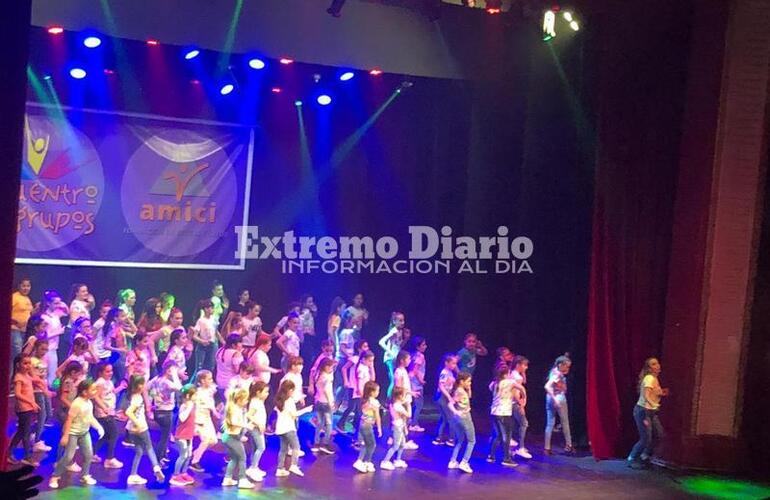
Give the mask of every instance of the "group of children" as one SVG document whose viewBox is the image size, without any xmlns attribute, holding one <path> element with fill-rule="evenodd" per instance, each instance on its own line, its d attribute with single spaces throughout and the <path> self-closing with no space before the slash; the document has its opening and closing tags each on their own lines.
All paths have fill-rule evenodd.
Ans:
<svg viewBox="0 0 770 500">
<path fill-rule="evenodd" d="M 13 379 L 18 423 L 10 450 L 23 443 L 25 464 L 37 465 L 32 452 L 52 450 L 41 438 L 54 404 L 61 429 L 56 464 L 48 486 L 56 489 L 64 472 L 81 472 L 81 484 L 96 484 L 89 471 L 93 462 L 114 470 L 124 466 L 114 455 L 124 421 L 123 445 L 135 449 L 127 484 L 140 486 L 148 481 L 138 473 L 141 460 L 146 454 L 156 480 L 162 483 L 169 471 L 171 486 L 187 486 L 196 483 L 190 472 L 202 472 L 201 458 L 221 440 L 229 458 L 221 486 L 251 488 L 267 475 L 259 465 L 270 433 L 281 440 L 275 476 L 304 475 L 298 463 L 303 454 L 298 436 L 298 418 L 312 411 L 315 429 L 311 452 L 334 455 L 333 434 L 350 433 L 359 452 L 353 467 L 361 473 L 373 472 L 377 438 L 384 436 L 380 387 L 375 377 L 375 356 L 360 333 L 368 316 L 360 293 L 349 307 L 339 297 L 334 300 L 327 324 L 327 335 L 305 381 L 300 346 L 315 334 L 315 305 L 310 295 L 294 305 L 271 333 L 263 331 L 259 305 L 251 302 L 245 290 L 231 308 L 220 283 L 212 287 L 212 298 L 202 301 L 193 327 L 183 328 L 183 315 L 169 294 L 149 300 L 139 321 L 134 323 L 135 292 L 123 290 L 118 294 L 120 306 L 104 303 L 93 326 L 90 315 L 96 301 L 80 283 L 69 308 L 56 292 L 47 291 L 36 315 L 30 312 Z M 379 469 L 407 468 L 404 451 L 418 448 L 409 435 L 426 431 L 419 423 L 426 390 L 426 339 L 409 334 L 403 313 L 393 312 L 387 333 L 379 341 L 388 375 L 387 395 L 390 436 Z M 476 441 L 471 409 L 472 381 L 477 356 L 488 353 L 475 334 L 469 333 L 460 352 L 445 355 L 435 395 L 441 418 L 434 444 L 453 446 L 448 468 L 473 473 L 469 463 Z M 518 425 L 517 457 L 532 458 L 524 445 L 527 423 L 525 408 L 527 359 L 502 348 L 491 385 L 493 430 L 487 460 L 494 463 L 497 447 L 503 448 L 503 465 L 515 466 L 511 453 L 512 434 Z M 558 358 L 546 384 L 548 417 L 545 449 L 548 454 L 555 416 L 559 416 L 567 444 L 565 450 L 571 451 L 566 395 L 566 379 L 571 363 L 568 357 Z M 271 366 L 268 354 L 274 343 L 282 351 L 281 368 Z M 63 362 L 58 364 L 58 341 L 66 339 L 69 349 Z M 179 452 L 173 466 L 167 452 L 172 441 Z M 160 431 L 154 442 L 149 435 L 149 423 L 153 421 Z M 271 379 L 282 373 L 275 395 L 271 397 Z M 99 441 L 92 443 L 90 429 L 95 429 Z M 339 410 L 341 414 L 335 428 L 332 418 Z M 71 323 L 65 328 L 60 320 L 68 316 Z M 74 460 L 79 450 L 82 466 Z"/>
</svg>

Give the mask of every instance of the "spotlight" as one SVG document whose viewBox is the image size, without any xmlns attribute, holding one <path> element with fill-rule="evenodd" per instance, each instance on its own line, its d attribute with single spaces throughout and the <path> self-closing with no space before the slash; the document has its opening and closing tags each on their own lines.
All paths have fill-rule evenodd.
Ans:
<svg viewBox="0 0 770 500">
<path fill-rule="evenodd" d="M 160 44 L 158 40 L 154 39 L 149 39 L 145 42 L 150 46 L 157 46 Z"/>
<path fill-rule="evenodd" d="M 49 81 L 53 78 L 52 77 L 50 74 L 45 74 L 43 77 L 44 80 Z"/>
<path fill-rule="evenodd" d="M 295 100 L 294 105 L 297 107 L 301 107 L 303 104 L 304 103 L 300 100 Z"/>
<path fill-rule="evenodd" d="M 404 81 L 400 84 L 400 88 L 405 89 L 406 89 L 410 88 L 414 86 L 414 83 L 410 81 Z"/>
<path fill-rule="evenodd" d="M 352 72 L 349 71 L 342 74 L 339 79 L 342 81 L 348 81 L 354 78 L 355 74 Z"/>
<path fill-rule="evenodd" d="M 191 60 L 199 56 L 200 54 L 200 50 L 196 49 L 189 49 L 184 55 L 184 59 L 187 60 Z"/>
<path fill-rule="evenodd" d="M 87 75 L 86 71 L 84 69 L 77 67 L 75 67 L 70 70 L 70 76 L 75 79 L 82 79 L 86 77 Z"/>
<path fill-rule="evenodd" d="M 573 17 L 570 11 L 564 11 L 563 14 L 563 18 L 568 22 L 572 22 L 573 21 Z"/>
<path fill-rule="evenodd" d="M 321 74 L 317 73 L 316 73 L 314 74 L 313 75 L 313 79 L 314 83 L 318 84 L 321 80 L 322 78 Z"/>
<path fill-rule="evenodd" d="M 264 68 L 265 68 L 266 65 L 264 61 L 258 58 L 251 58 L 248 62 L 249 67 L 256 70 L 260 70 Z"/>
<path fill-rule="evenodd" d="M 201 81 L 197 79 L 193 79 L 189 81 L 191 82 L 190 83 L 194 85 L 200 85 Z"/>
<path fill-rule="evenodd" d="M 383 72 L 382 70 L 378 68 L 375 68 L 369 71 L 370 75 L 375 76 L 379 76 L 383 74 Z"/>
<path fill-rule="evenodd" d="M 100 46 L 102 42 L 102 41 L 99 37 L 95 36 L 87 36 L 83 41 L 84 46 L 88 48 L 96 48 Z"/>
<path fill-rule="evenodd" d="M 58 35 L 63 33 L 64 31 L 63 27 L 56 25 L 48 28 L 48 33 L 54 35 Z"/>
<path fill-rule="evenodd" d="M 220 89 L 220 94 L 224 96 L 228 95 L 228 94 L 232 93 L 235 87 L 232 83 L 225 83 Z"/>
<path fill-rule="evenodd" d="M 500 14 L 502 11 L 502 0 L 486 0 L 486 9 L 487 13 L 494 15 L 495 14 Z"/>
<path fill-rule="evenodd" d="M 109 76 L 115 74 L 115 71 L 111 69 L 107 68 L 106 67 L 103 71 L 104 74 Z"/>
<path fill-rule="evenodd" d="M 576 20 L 575 22 L 574 19 L 571 23 L 570 21 L 570 26 L 574 31 L 578 31 L 579 29 L 579 25 Z"/>
<path fill-rule="evenodd" d="M 272 87 L 271 90 L 272 93 L 278 94 L 282 92 L 282 89 L 279 87 Z"/>
<path fill-rule="evenodd" d="M 316 99 L 319 105 L 326 106 L 332 103 L 332 99 L 329 95 L 323 94 Z"/>
<path fill-rule="evenodd" d="M 326 11 L 327 13 L 336 18 L 341 17 L 341 11 L 343 7 L 347 0 L 333 0 L 330 5 L 330 6 Z"/>
<path fill-rule="evenodd" d="M 283 57 L 279 59 L 280 64 L 289 65 L 295 62 L 294 61 L 294 60 L 290 58 L 286 57 Z"/>
</svg>

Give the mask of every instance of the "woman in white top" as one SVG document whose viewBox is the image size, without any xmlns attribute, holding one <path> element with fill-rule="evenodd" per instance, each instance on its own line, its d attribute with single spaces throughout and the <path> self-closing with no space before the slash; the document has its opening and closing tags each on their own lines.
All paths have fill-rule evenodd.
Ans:
<svg viewBox="0 0 770 500">
<path fill-rule="evenodd" d="M 639 434 L 639 440 L 632 449 L 627 459 L 629 463 L 633 464 L 640 460 L 642 465 L 646 465 L 651 458 L 657 443 L 664 433 L 658 414 L 661 397 L 668 395 L 668 389 L 661 388 L 658 377 L 661 371 L 661 366 L 657 358 L 647 358 L 639 375 L 639 398 L 633 410 L 633 414 Z"/>
</svg>

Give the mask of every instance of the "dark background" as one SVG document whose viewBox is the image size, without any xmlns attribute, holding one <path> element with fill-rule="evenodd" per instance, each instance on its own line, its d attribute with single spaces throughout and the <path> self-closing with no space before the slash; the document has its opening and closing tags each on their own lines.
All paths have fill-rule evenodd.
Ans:
<svg viewBox="0 0 770 500">
<path fill-rule="evenodd" d="M 392 74 L 377 78 L 361 73 L 347 85 L 336 81 L 337 69 L 298 63 L 282 68 L 274 60 L 265 72 L 255 76 L 242 69 L 244 61 L 233 57 L 230 72 L 222 71 L 221 55 L 207 52 L 193 64 L 183 64 L 179 48 L 116 40 L 105 41 L 102 61 L 83 51 L 74 35 L 53 39 L 42 30 L 33 29 L 31 67 L 37 75 L 49 73 L 61 104 L 67 105 L 239 122 L 257 126 L 249 220 L 267 234 L 278 235 L 291 228 L 304 235 L 391 235 L 399 238 L 401 249 L 409 248 L 408 225 L 452 226 L 455 235 L 493 235 L 498 225 L 509 226 L 511 236 L 526 235 L 534 241 L 531 275 L 282 275 L 277 261 L 249 261 L 245 271 L 160 270 L 18 265 L 15 275 L 32 277 L 34 298 L 50 287 L 68 295 L 71 283 L 86 282 L 98 301 L 114 297 L 118 288 L 134 288 L 138 294 L 137 313 L 146 299 L 163 291 L 173 292 L 189 323 L 196 300 L 208 297 L 211 281 L 221 279 L 232 302 L 240 288 L 249 288 L 253 299 L 263 304 L 263 319 L 267 330 L 285 313 L 286 304 L 306 292 L 314 295 L 319 306 L 317 331 L 324 332 L 329 303 L 336 294 L 350 300 L 356 292 L 364 293 L 371 316 L 363 335 L 374 343 L 384 333 L 391 310 L 402 310 L 413 333 L 428 338 L 428 384 L 432 391 L 441 353 L 460 349 L 465 332 L 476 331 L 491 353 L 476 369 L 476 406 L 484 408 L 495 347 L 506 345 L 530 358 L 530 421 L 536 432 L 543 426 L 543 382 L 554 358 L 568 350 L 575 360 L 570 384 L 573 431 L 584 442 L 586 306 L 593 177 L 590 130 L 582 108 L 582 49 L 579 37 L 550 45 L 541 43 L 538 31 L 510 25 L 488 36 L 500 38 L 489 58 L 503 64 L 471 81 L 410 78 Z M 341 162 L 329 162 L 333 153 L 406 78 L 416 84 L 396 98 Z M 313 166 L 303 165 L 295 98 L 304 99 L 303 114 Z M 65 77 L 69 61 L 86 58 L 91 76 L 80 83 Z M 217 95 L 217 83 L 225 76 L 236 76 L 239 92 L 225 98 Z M 336 98 L 332 106 L 320 109 L 313 100 L 324 89 Z M 115 75 L 101 75 L 101 66 L 115 69 Z M 30 100 L 51 99 L 36 93 L 31 89 Z M 313 84 L 313 73 L 322 74 L 320 84 Z M 281 95 L 268 91 L 278 84 Z"/>
</svg>

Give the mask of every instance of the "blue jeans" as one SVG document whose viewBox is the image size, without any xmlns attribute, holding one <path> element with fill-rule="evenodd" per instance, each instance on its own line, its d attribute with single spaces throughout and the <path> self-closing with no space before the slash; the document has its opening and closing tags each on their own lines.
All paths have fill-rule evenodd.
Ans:
<svg viewBox="0 0 770 500">
<path fill-rule="evenodd" d="M 551 439 L 557 413 L 561 423 L 565 441 L 565 447 L 571 448 L 572 444 L 569 421 L 568 406 L 565 394 L 560 394 L 556 395 L 556 399 L 559 403 L 559 407 L 555 407 L 554 399 L 548 394 L 546 394 L 546 409 L 547 421 L 545 431 L 545 437 L 544 450 L 551 450 Z"/>
<path fill-rule="evenodd" d="M 472 454 L 476 442 L 475 435 L 475 428 L 470 412 L 461 416 L 455 416 L 454 421 L 456 438 L 456 442 L 452 454 L 451 461 L 456 461 L 463 442 L 467 439 L 467 445 L 461 461 L 464 462 L 468 462 Z"/>
<path fill-rule="evenodd" d="M 518 442 L 520 448 L 524 448 L 526 444 L 524 444 L 527 431 L 528 427 L 528 418 L 527 420 L 525 409 L 518 404 L 514 404 L 513 409 L 513 418 L 518 428 Z"/>
<path fill-rule="evenodd" d="M 291 462 L 291 466 L 295 466 L 298 464 L 300 445 L 296 431 L 289 431 L 291 432 L 279 435 L 280 441 L 280 448 L 278 458 L 277 467 L 281 469 L 285 468 L 285 461 L 288 449 L 292 449 Z"/>
<path fill-rule="evenodd" d="M 265 440 L 265 436 L 262 432 L 257 429 L 254 429 L 250 431 L 254 446 L 254 451 L 253 453 L 251 467 L 256 468 L 259 466 L 259 463 L 264 452 L 266 447 Z"/>
<path fill-rule="evenodd" d="M 412 412 L 411 425 L 415 426 L 419 426 L 419 418 L 421 414 L 424 404 L 424 397 L 421 391 L 420 394 L 414 397 L 412 404 Z"/>
<path fill-rule="evenodd" d="M 363 440 L 364 444 L 359 453 L 358 460 L 365 462 L 371 462 L 376 446 L 376 442 L 373 429 L 373 425 L 369 423 L 361 423 L 359 430 L 359 437 Z"/>
<path fill-rule="evenodd" d="M 23 337 L 24 335 L 22 331 L 15 329 L 11 329 L 11 363 L 9 366 L 14 367 L 14 361 L 21 352 L 23 348 Z"/>
<path fill-rule="evenodd" d="M 453 416 L 448 407 L 448 402 L 443 394 L 440 394 L 437 400 L 437 403 L 440 411 L 439 422 L 436 439 L 441 441 L 445 440 L 444 435 L 448 434 L 451 439 L 454 432 L 452 424 Z"/>
<path fill-rule="evenodd" d="M 203 369 L 213 372 L 215 365 L 215 355 L 217 348 L 216 342 L 213 342 L 207 346 L 197 343 L 195 344 L 194 349 L 195 369 L 194 371 L 197 375 L 197 372 Z"/>
<path fill-rule="evenodd" d="M 222 438 L 222 441 L 227 450 L 230 460 L 227 465 L 225 473 L 225 478 L 241 479 L 245 478 L 246 460 L 245 450 L 240 438 L 240 435 L 224 434 Z M 232 476 L 235 471 L 237 476 Z"/>
<path fill-rule="evenodd" d="M 490 447 L 489 456 L 494 459 L 498 445 L 501 445 L 503 450 L 503 461 L 511 461 L 510 447 L 511 431 L 511 427 L 512 416 L 502 416 L 492 415 L 492 434 L 490 438 Z"/>
<path fill-rule="evenodd" d="M 192 440 L 177 439 L 176 443 L 179 454 L 174 467 L 174 475 L 182 474 L 186 473 L 190 464 L 192 456 Z"/>
<path fill-rule="evenodd" d="M 32 455 L 32 448 L 31 431 L 32 421 L 35 416 L 35 411 L 26 411 L 17 413 L 17 429 L 10 443 L 9 451 L 9 455 L 11 455 L 14 449 L 20 442 L 23 444 L 24 452 L 24 459 L 29 459 Z"/>
<path fill-rule="evenodd" d="M 648 460 L 652 457 L 655 448 L 657 444 L 664 435 L 664 431 L 659 419 L 657 410 L 648 410 L 641 406 L 635 405 L 633 412 L 634 419 L 639 433 L 639 440 L 632 449 L 627 460 L 636 460 L 640 458 L 644 461 Z M 649 424 L 645 426 L 645 421 Z"/>
<path fill-rule="evenodd" d="M 384 461 L 390 461 L 395 453 L 396 459 L 401 461 L 406 441 L 406 433 L 404 427 L 394 426 L 392 429 L 392 439 L 393 441 L 391 446 L 384 457 Z"/>
<path fill-rule="evenodd" d="M 141 433 L 129 433 L 130 436 L 135 446 L 134 449 L 135 452 L 132 464 L 131 472 L 132 476 L 137 474 L 138 469 L 141 458 L 146 453 L 153 467 L 159 467 L 158 461 L 152 446 L 150 436 L 148 430 Z"/>
<path fill-rule="evenodd" d="M 343 430 L 347 419 L 351 412 L 355 413 L 354 414 L 354 426 L 357 426 L 358 420 L 360 416 L 360 410 L 361 398 L 353 398 L 352 395 L 349 400 L 348 406 L 341 416 L 337 423 L 337 427 Z M 351 395 L 352 393 L 352 389 L 348 389 Z"/>
<path fill-rule="evenodd" d="M 331 440 L 332 428 L 332 412 L 329 404 L 317 402 L 315 405 L 316 416 L 318 421 L 315 432 L 314 443 L 317 444 L 329 444 Z M 323 440 L 320 438 L 323 432 Z"/>
<path fill-rule="evenodd" d="M 97 419 L 104 429 L 104 436 L 95 445 L 95 452 L 99 450 L 106 443 L 107 448 L 105 459 L 113 459 L 118 436 L 118 428 L 114 417 L 112 415 L 107 417 L 99 418 Z"/>
<path fill-rule="evenodd" d="M 90 475 L 90 468 L 93 457 L 91 438 L 88 431 L 84 434 L 80 435 L 70 435 L 66 446 L 63 452 L 59 454 L 60 457 L 55 466 L 53 477 L 61 477 L 65 471 L 67 466 L 72 463 L 76 450 L 79 448 L 83 457 L 82 476 Z"/>
<path fill-rule="evenodd" d="M 173 423 L 174 416 L 172 410 L 155 410 L 154 415 L 154 419 L 160 429 L 160 433 L 154 449 L 157 458 L 160 460 L 166 457 L 168 443 Z"/>
<path fill-rule="evenodd" d="M 52 412 L 50 398 L 42 392 L 34 392 L 35 401 L 40 408 L 37 418 L 36 431 L 36 440 L 42 440 L 42 434 L 44 430 L 44 426 L 48 418 Z"/>
</svg>

